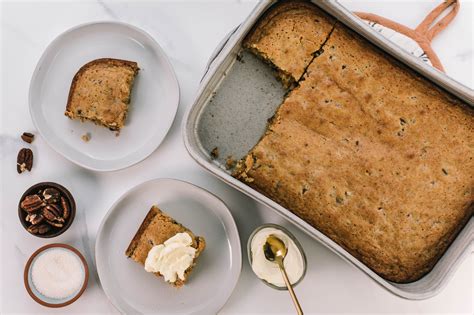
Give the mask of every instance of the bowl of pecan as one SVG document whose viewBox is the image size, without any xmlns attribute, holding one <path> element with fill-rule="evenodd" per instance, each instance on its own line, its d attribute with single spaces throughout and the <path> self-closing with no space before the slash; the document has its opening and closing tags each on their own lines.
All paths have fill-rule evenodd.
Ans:
<svg viewBox="0 0 474 315">
<path fill-rule="evenodd" d="M 43 238 L 50 238 L 55 237 L 63 233 L 69 228 L 73 221 L 75 216 L 76 207 L 74 199 L 70 192 L 64 186 L 51 182 L 41 182 L 27 189 L 21 198 L 18 207 L 18 212 L 20 221 L 25 229 L 32 235 Z"/>
</svg>

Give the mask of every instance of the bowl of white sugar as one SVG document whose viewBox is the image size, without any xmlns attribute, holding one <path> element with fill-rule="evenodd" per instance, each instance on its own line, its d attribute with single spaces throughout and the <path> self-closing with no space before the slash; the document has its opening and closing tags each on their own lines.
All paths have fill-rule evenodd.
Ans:
<svg viewBox="0 0 474 315">
<path fill-rule="evenodd" d="M 29 259 L 25 267 L 24 276 L 24 281 L 26 289 L 31 297 L 37 302 L 43 306 L 56 308 L 66 306 L 76 301 L 82 294 L 86 288 L 89 274 L 87 262 L 81 253 L 76 249 L 66 244 L 49 244 L 38 249 Z"/>
</svg>

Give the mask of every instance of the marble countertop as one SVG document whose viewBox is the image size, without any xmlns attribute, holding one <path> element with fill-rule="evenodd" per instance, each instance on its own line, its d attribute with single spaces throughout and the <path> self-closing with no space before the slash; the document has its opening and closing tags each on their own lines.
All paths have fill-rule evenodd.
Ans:
<svg viewBox="0 0 474 315">
<path fill-rule="evenodd" d="M 185 111 L 192 102 L 207 61 L 213 50 L 226 33 L 241 22 L 256 4 L 252 1 L 97 1 L 1 1 L 1 92 L 1 131 L 0 135 L 1 195 L 1 313 L 118 313 L 102 290 L 93 265 L 88 289 L 77 302 L 64 309 L 47 309 L 35 303 L 28 295 L 23 285 L 23 267 L 28 257 L 40 246 L 53 242 L 65 242 L 77 247 L 93 262 L 93 252 L 96 233 L 102 218 L 115 200 L 130 188 L 146 180 L 159 177 L 179 178 L 201 186 L 222 198 L 230 208 L 238 226 L 243 245 L 253 229 L 263 223 L 271 222 L 281 224 L 293 232 L 306 250 L 309 266 L 306 277 L 296 290 L 306 314 L 329 313 L 473 313 L 473 297 L 474 259 L 472 254 L 461 264 L 444 290 L 433 298 L 421 301 L 408 301 L 395 296 L 381 288 L 372 280 L 268 209 L 223 183 L 200 168 L 187 153 L 183 143 L 180 128 Z M 158 41 L 170 58 L 180 83 L 181 99 L 176 119 L 167 137 L 157 150 L 143 162 L 124 170 L 106 173 L 96 173 L 76 166 L 51 149 L 39 134 L 32 145 L 36 160 L 32 173 L 18 175 L 15 170 L 16 154 L 23 144 L 18 135 L 25 131 L 36 132 L 28 112 L 28 91 L 30 78 L 40 56 L 48 44 L 58 35 L 67 29 L 81 23 L 99 20 L 117 20 L 133 24 L 147 31 Z M 62 183 L 71 190 L 77 201 L 77 218 L 70 231 L 53 240 L 38 239 L 25 232 L 19 223 L 16 210 L 18 199 L 26 188 L 37 182 L 47 180 Z M 473 72 L 473 22 L 474 1 L 462 1 L 460 13 L 450 26 L 434 40 L 433 46 L 449 75 L 472 89 L 474 85 Z M 242 273 L 236 289 L 220 313 L 225 314 L 294 314 L 293 306 L 287 293 L 270 289 L 253 276 L 244 251 Z M 374 12 L 413 27 L 435 6 L 432 1 L 351 1 L 342 1 L 351 10 Z"/>
</svg>

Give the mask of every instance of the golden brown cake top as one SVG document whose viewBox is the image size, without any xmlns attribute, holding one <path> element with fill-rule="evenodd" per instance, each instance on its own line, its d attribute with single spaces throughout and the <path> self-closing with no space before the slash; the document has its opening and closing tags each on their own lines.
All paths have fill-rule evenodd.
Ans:
<svg viewBox="0 0 474 315">
<path fill-rule="evenodd" d="M 314 54 L 319 50 L 333 28 L 334 20 L 311 3 L 303 1 L 284 1 L 275 5 L 260 19 L 244 41 L 244 47 L 248 48 L 257 53 L 261 57 L 273 65 L 277 67 L 281 75 L 288 77 L 282 79 L 297 82 L 303 74 L 305 69 L 312 59 Z"/>
<path fill-rule="evenodd" d="M 396 62 L 360 37 L 338 24 L 324 45 L 323 52 L 312 61 L 298 87 L 292 90 L 277 112 L 265 135 L 244 160 L 237 175 L 243 181 L 284 206 L 331 238 L 384 278 L 397 282 L 409 282 L 419 279 L 431 269 L 473 213 L 474 208 L 474 112 L 468 106 Z"/>
<path fill-rule="evenodd" d="M 139 70 L 137 63 L 130 61 L 106 58 L 92 61 L 83 66 L 75 75 L 72 82 L 65 114 L 72 119 L 80 119 L 91 120 L 112 130 L 120 130 L 124 125 L 127 113 L 134 79 Z"/>
</svg>

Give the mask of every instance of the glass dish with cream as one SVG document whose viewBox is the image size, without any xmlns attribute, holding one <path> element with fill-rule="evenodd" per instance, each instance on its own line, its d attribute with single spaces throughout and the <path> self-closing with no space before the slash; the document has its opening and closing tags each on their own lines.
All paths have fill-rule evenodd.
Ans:
<svg viewBox="0 0 474 315">
<path fill-rule="evenodd" d="M 280 270 L 278 266 L 275 262 L 268 261 L 265 257 L 263 247 L 268 236 L 273 235 L 281 239 L 287 248 L 287 254 L 284 259 L 284 265 L 290 281 L 294 287 L 303 279 L 306 272 L 306 257 L 301 245 L 295 237 L 287 230 L 281 226 L 274 224 L 264 224 L 256 229 L 250 236 L 247 245 L 249 262 L 255 275 L 266 284 L 273 288 L 280 290 L 287 290 Z"/>
</svg>

